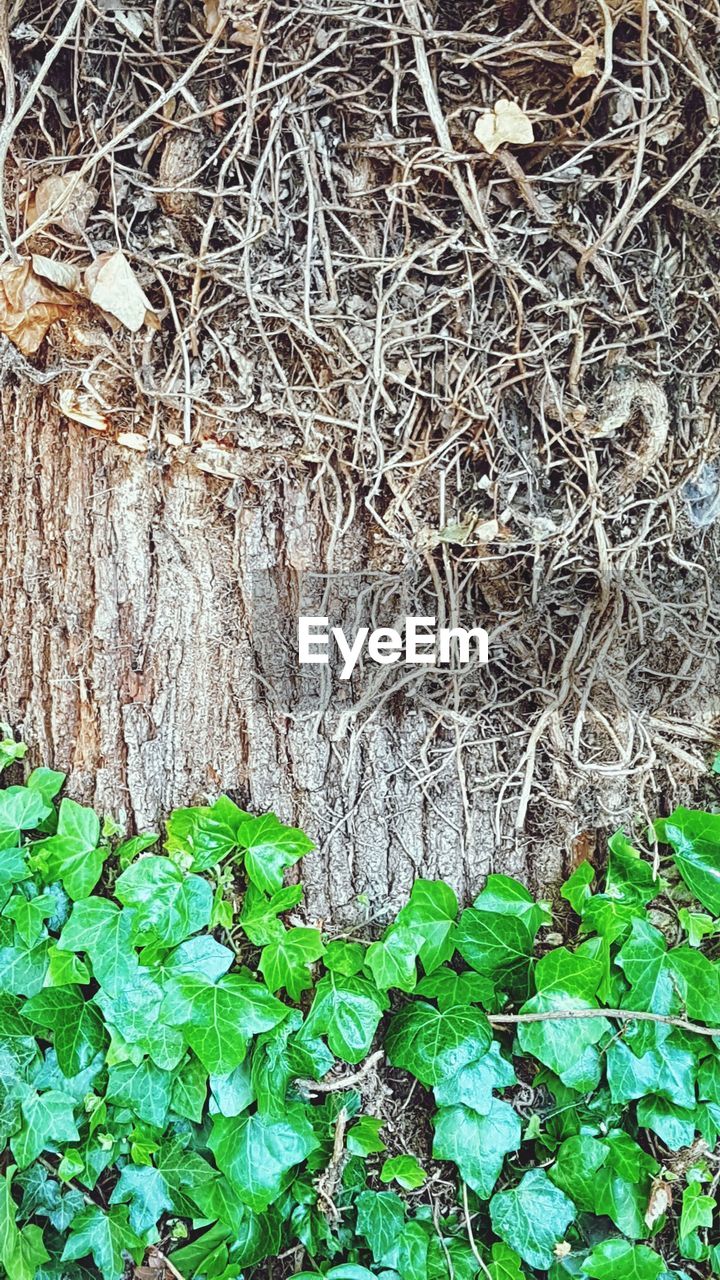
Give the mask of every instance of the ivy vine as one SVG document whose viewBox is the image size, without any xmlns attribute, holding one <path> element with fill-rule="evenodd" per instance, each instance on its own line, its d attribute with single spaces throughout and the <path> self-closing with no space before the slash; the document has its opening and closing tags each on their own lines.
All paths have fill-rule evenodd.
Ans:
<svg viewBox="0 0 720 1280">
<path fill-rule="evenodd" d="M 0 1272 L 9 1280 L 120 1280 L 125 1276 L 204 1280 L 296 1275 L 305 1280 L 513 1280 L 548 1275 L 550 1280 L 683 1280 L 720 1273 L 716 1194 L 720 1178 L 720 815 L 680 808 L 631 841 L 620 832 L 610 840 L 603 876 L 583 861 L 564 885 L 554 911 L 510 877 L 491 874 L 472 906 L 460 911 L 451 886 L 420 879 L 396 919 L 374 940 L 361 929 L 337 937 L 300 915 L 302 888 L 284 884 L 285 872 L 313 848 L 306 835 L 271 816 L 252 817 L 229 799 L 172 813 L 161 853 L 156 833 L 120 840 L 117 825 L 60 794 L 64 776 L 42 767 L 0 793 Z M 21 770 L 25 748 L 9 734 L 0 743 L 0 766 Z"/>
</svg>

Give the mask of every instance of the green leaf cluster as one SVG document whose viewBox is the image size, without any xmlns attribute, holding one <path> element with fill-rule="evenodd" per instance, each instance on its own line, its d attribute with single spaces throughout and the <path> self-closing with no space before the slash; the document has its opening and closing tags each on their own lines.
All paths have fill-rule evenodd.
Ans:
<svg viewBox="0 0 720 1280">
<path fill-rule="evenodd" d="M 284 883 L 286 872 L 313 849 L 308 837 L 271 815 L 253 817 L 226 798 L 171 814 L 164 842 L 153 832 L 115 843 L 116 826 L 61 794 L 63 776 L 45 768 L 0 791 L 0 1123 L 4 1153 L 0 1183 L 0 1276 L 10 1280 L 124 1280 L 157 1246 L 186 1280 L 253 1280 L 276 1258 L 294 1258 L 297 1275 L 332 1280 L 526 1280 L 532 1277 L 658 1280 L 717 1274 L 720 1261 L 714 1182 L 720 1106 L 720 824 L 720 816 L 681 809 L 655 825 L 661 857 L 641 852 L 620 832 L 611 839 L 603 876 L 584 863 L 569 878 L 555 913 L 508 876 L 491 875 L 472 905 L 461 911 L 449 885 L 418 879 L 407 903 L 379 936 L 334 937 L 302 912 L 300 887 Z M 0 765 L 22 766 L 24 751 L 8 731 L 0 746 Z"/>
</svg>

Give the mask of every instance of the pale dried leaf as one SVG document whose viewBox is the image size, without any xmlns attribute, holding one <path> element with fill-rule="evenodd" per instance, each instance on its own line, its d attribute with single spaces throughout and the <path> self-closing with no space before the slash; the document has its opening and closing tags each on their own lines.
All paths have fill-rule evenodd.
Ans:
<svg viewBox="0 0 720 1280">
<path fill-rule="evenodd" d="M 474 540 L 483 543 L 491 542 L 500 536 L 501 529 L 498 520 L 494 519 L 490 519 L 477 525 L 474 530 Z"/>
<path fill-rule="evenodd" d="M 16 265 L 9 261 L 0 266 L 0 331 L 26 356 L 34 354 L 38 350 L 50 327 L 55 321 L 66 315 L 76 304 L 72 294 L 36 274 L 28 257 Z"/>
<path fill-rule="evenodd" d="M 81 278 L 79 270 L 74 264 L 64 263 L 56 259 L 52 259 L 39 254 L 32 254 L 32 264 L 35 274 L 62 288 L 75 292 L 79 292 L 81 285 Z"/>
<path fill-rule="evenodd" d="M 61 175 L 57 174 L 42 180 L 34 194 L 35 215 L 38 219 L 45 216 L 52 208 L 48 223 L 58 225 L 70 235 L 79 235 L 84 231 L 89 217 L 96 203 L 98 194 L 95 188 L 72 174 Z"/>
<path fill-rule="evenodd" d="M 572 69 L 574 77 L 579 79 L 588 77 L 596 72 L 597 66 L 598 51 L 596 45 L 591 45 L 582 49 L 579 55 L 572 65 Z"/>
<path fill-rule="evenodd" d="M 652 1229 L 668 1210 L 672 1202 L 672 1190 L 668 1183 L 658 1178 L 653 1183 L 645 1216 L 645 1223 L 649 1229 Z"/>
<path fill-rule="evenodd" d="M 229 38 L 230 45 L 240 46 L 253 47 L 257 41 L 258 33 L 258 29 L 256 24 L 252 18 L 247 18 L 234 22 L 233 31 Z"/>
<path fill-rule="evenodd" d="M 133 38 L 138 39 L 143 35 L 145 22 L 144 21 L 144 15 L 136 11 L 130 11 L 116 10 L 113 15 L 116 26 L 123 32 Z"/>
<path fill-rule="evenodd" d="M 152 306 L 145 294 L 130 264 L 121 250 L 112 253 L 101 255 L 86 272 L 85 280 L 91 301 L 103 310 L 113 316 L 133 332 L 139 331 L 145 321 L 147 312 L 152 313 Z"/>
<path fill-rule="evenodd" d="M 58 406 L 63 415 L 73 421 L 90 429 L 100 432 L 106 431 L 110 425 L 108 418 L 102 413 L 96 402 L 88 393 L 73 387 L 67 387 L 60 390 L 58 396 Z"/>
<path fill-rule="evenodd" d="M 117 435 L 117 443 L 124 447 L 139 452 L 146 452 L 148 448 L 148 438 L 140 433 L 132 432 L 124 432 Z"/>
<path fill-rule="evenodd" d="M 533 142 L 534 136 L 532 123 L 516 102 L 500 97 L 492 108 L 482 113 L 475 125 L 475 137 L 489 154 L 494 154 L 503 144 L 526 145 Z"/>
</svg>

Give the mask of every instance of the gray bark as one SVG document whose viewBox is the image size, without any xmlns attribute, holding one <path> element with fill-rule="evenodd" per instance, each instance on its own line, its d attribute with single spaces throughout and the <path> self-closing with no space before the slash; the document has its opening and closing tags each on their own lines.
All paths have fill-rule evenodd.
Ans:
<svg viewBox="0 0 720 1280">
<path fill-rule="evenodd" d="M 0 537 L 2 622 L 1 657 L 2 713 L 32 745 L 29 759 L 67 771 L 69 794 L 141 830 L 155 826 L 173 806 L 205 801 L 226 790 L 256 811 L 275 810 L 282 819 L 302 825 L 319 846 L 302 868 L 311 910 L 339 917 L 380 910 L 404 897 L 415 874 L 445 875 L 467 894 L 491 865 L 492 839 L 481 835 L 490 805 L 484 797 L 464 802 L 457 771 L 419 783 L 428 769 L 420 754 L 430 723 L 427 715 L 388 708 L 359 736 L 347 731 L 335 741 L 339 708 L 313 670 L 304 693 L 296 685 L 295 629 L 303 574 L 321 560 L 324 538 L 303 485 L 287 481 L 259 502 L 249 485 L 237 495 L 237 511 L 227 507 L 228 484 L 181 465 L 164 468 L 61 418 L 53 409 L 52 390 L 29 387 L 4 390 L 0 449 L 4 514 Z M 363 566 L 363 538 L 355 537 L 357 567 Z M 478 833 L 467 848 L 468 821 Z M 368 907 L 357 905 L 357 894 L 368 894 Z"/>
</svg>

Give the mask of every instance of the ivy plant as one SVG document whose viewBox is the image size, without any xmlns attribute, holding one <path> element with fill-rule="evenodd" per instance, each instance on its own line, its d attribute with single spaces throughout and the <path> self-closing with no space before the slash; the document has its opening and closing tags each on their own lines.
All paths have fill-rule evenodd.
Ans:
<svg viewBox="0 0 720 1280">
<path fill-rule="evenodd" d="M 333 932 L 302 912 L 300 886 L 285 884 L 286 873 L 313 849 L 305 835 L 271 815 L 251 816 L 226 797 L 170 815 L 164 840 L 152 832 L 118 841 L 117 825 L 61 794 L 64 776 L 47 768 L 25 773 L 24 748 L 3 725 L 0 764 L 13 782 L 0 789 L 0 1269 L 7 1280 L 113 1280 L 150 1274 L 192 1280 L 297 1275 L 303 1280 L 530 1280 L 663 1280 L 716 1275 L 720 1270 L 715 1190 L 720 1179 L 720 815 L 680 808 L 635 838 L 613 836 L 602 872 L 585 861 L 575 868 L 552 910 L 509 876 L 491 875 L 472 905 L 461 910 L 450 885 L 418 879 L 404 908 L 379 935 Z"/>
</svg>

